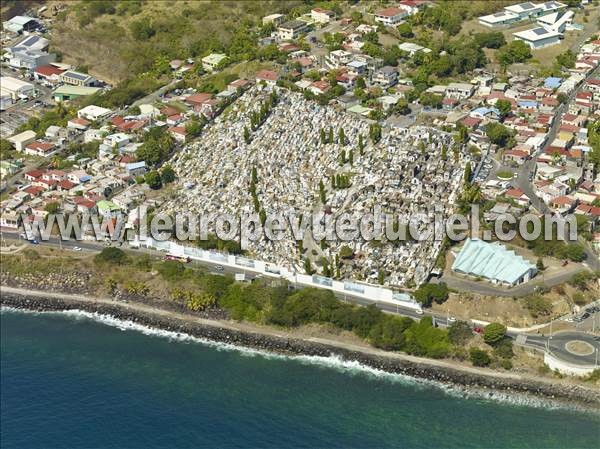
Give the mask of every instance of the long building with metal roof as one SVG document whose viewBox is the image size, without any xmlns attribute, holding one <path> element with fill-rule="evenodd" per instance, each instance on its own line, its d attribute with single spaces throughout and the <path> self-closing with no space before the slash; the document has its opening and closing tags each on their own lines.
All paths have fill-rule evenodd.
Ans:
<svg viewBox="0 0 600 449">
<path fill-rule="evenodd" d="M 513 251 L 508 249 L 503 245 L 496 242 L 490 243 L 477 239 L 467 239 L 463 247 L 456 257 L 453 265 L 452 270 L 459 273 L 484 278 L 494 283 L 512 286 L 529 281 L 537 272 L 536 266 Z"/>
</svg>

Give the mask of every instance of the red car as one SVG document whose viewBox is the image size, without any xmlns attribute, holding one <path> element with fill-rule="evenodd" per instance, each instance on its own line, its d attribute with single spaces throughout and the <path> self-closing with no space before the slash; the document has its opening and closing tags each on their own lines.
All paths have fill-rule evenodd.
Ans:
<svg viewBox="0 0 600 449">
<path fill-rule="evenodd" d="M 474 332 L 479 334 L 483 332 L 483 329 L 480 327 L 477 326 L 473 328 L 473 330 Z"/>
</svg>

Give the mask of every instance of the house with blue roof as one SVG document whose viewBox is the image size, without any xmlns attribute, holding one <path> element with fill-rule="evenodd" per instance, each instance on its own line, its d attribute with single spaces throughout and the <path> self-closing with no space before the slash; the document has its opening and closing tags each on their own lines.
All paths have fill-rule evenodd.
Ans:
<svg viewBox="0 0 600 449">
<path fill-rule="evenodd" d="M 476 239 L 467 239 L 459 253 L 456 256 L 452 269 L 455 272 L 466 275 L 485 279 L 495 284 L 510 286 L 514 286 L 531 280 L 537 272 L 537 266 L 498 242 L 491 243 Z"/>
<path fill-rule="evenodd" d="M 551 89 L 555 89 L 559 87 L 562 83 L 562 78 L 554 77 L 549 77 L 544 80 L 544 87 Z"/>
</svg>

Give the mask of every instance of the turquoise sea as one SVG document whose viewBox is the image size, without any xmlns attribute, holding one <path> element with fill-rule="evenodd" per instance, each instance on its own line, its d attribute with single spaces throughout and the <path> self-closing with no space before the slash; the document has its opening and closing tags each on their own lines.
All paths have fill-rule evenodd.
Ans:
<svg viewBox="0 0 600 449">
<path fill-rule="evenodd" d="M 1 406 L 0 447 L 5 448 L 301 448 L 595 448 L 600 448 L 600 415 L 515 398 L 510 402 L 463 396 L 437 386 L 399 376 L 378 373 L 353 364 L 327 359 L 266 356 L 254 351 L 244 351 L 140 328 L 133 329 L 113 320 L 75 312 L 43 314 L 4 310 L 1 315 Z"/>
</svg>

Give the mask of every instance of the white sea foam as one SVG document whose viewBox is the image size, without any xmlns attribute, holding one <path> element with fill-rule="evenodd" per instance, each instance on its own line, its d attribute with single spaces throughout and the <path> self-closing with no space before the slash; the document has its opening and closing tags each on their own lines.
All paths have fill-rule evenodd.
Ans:
<svg viewBox="0 0 600 449">
<path fill-rule="evenodd" d="M 315 365 L 339 371 L 346 374 L 367 376 L 374 379 L 404 384 L 419 389 L 436 387 L 448 395 L 460 399 L 464 399 L 497 402 L 518 406 L 541 408 L 547 410 L 565 409 L 589 412 L 588 408 L 545 398 L 540 398 L 516 392 L 493 391 L 469 387 L 463 387 L 444 383 L 432 380 L 418 378 L 402 374 L 391 373 L 365 365 L 357 361 L 346 360 L 336 355 L 332 355 L 328 357 L 301 355 L 284 355 L 258 349 L 205 339 L 183 333 L 158 329 L 128 320 L 119 319 L 112 316 L 75 309 L 62 311 L 45 311 L 41 312 L 2 306 L 0 313 L 22 313 L 42 315 L 56 315 L 65 316 L 75 320 L 89 320 L 113 327 L 123 331 L 135 331 L 148 336 L 163 338 L 182 343 L 198 343 L 221 351 L 234 351 L 243 356 L 253 357 L 258 356 L 269 359 L 293 360 L 305 365 Z"/>
</svg>

